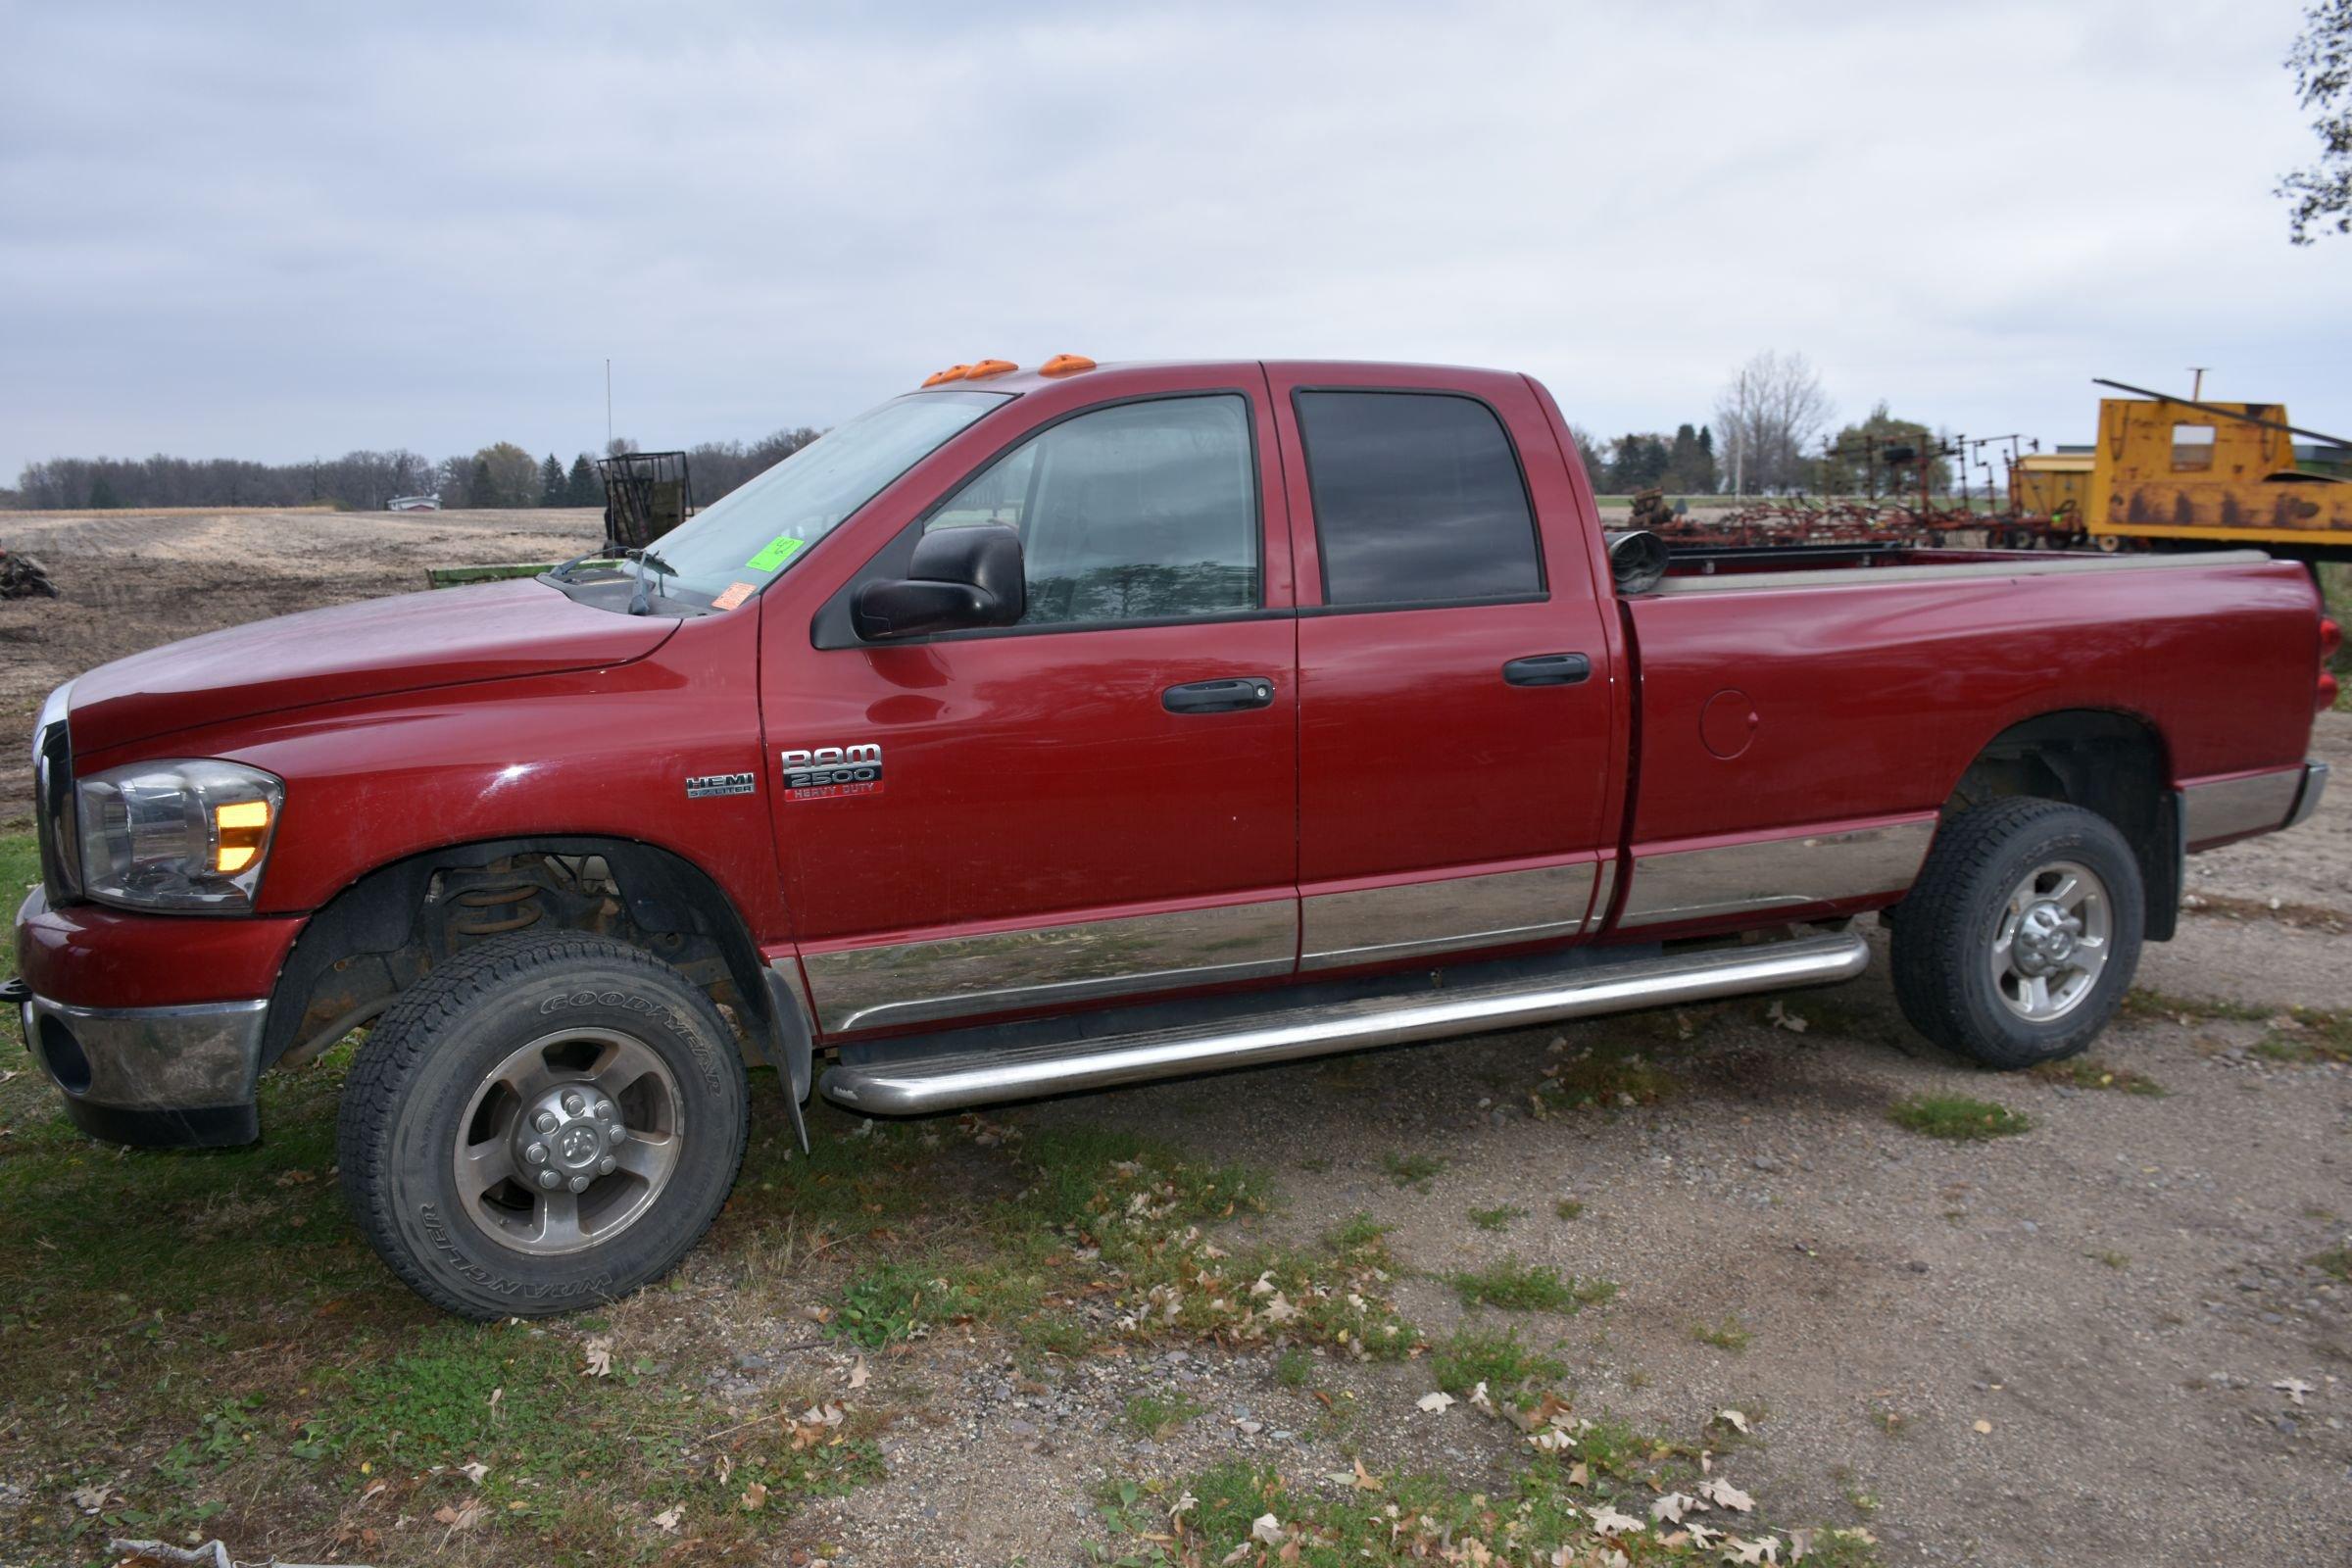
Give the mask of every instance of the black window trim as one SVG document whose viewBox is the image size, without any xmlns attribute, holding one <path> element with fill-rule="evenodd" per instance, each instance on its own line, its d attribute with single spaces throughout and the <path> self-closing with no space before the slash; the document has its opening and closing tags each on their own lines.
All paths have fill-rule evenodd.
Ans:
<svg viewBox="0 0 2352 1568">
<path fill-rule="evenodd" d="M 1259 403 L 1245 386 L 1218 386 L 1142 392 L 1081 405 L 1025 429 L 965 471 L 869 557 L 863 565 L 816 610 L 810 623 L 811 646 L 817 650 L 866 649 L 1054 634 L 1083 634 L 1184 625 L 1208 625 L 1293 617 L 1295 607 L 1267 607 L 1268 581 L 1264 486 L 1257 417 Z M 870 642 L 858 637 L 851 622 L 850 604 L 862 584 L 893 574 L 885 559 L 905 560 L 931 520 L 973 480 L 1025 445 L 1069 420 L 1113 408 L 1200 397 L 1240 397 L 1245 404 L 1250 464 L 1250 497 L 1258 581 L 1258 607 L 1220 614 L 966 629 Z"/>
<path fill-rule="evenodd" d="M 1289 390 L 1306 480 L 1309 519 L 1315 534 L 1318 581 L 1323 604 L 1298 608 L 1299 616 L 1405 612 L 1550 602 L 1552 596 L 1540 517 L 1519 447 L 1507 419 L 1490 400 L 1476 393 L 1452 387 L 1389 385 L 1373 386 L 1340 383 L 1299 383 Z M 1314 461 L 1299 397 L 1316 393 L 1360 393 L 1452 397 L 1479 405 L 1493 417 L 1510 455 L 1526 507 L 1538 576 L 1537 593 L 1476 596 L 1443 600 L 1417 600 L 1339 605 L 1332 604 L 1328 564 L 1314 484 Z"/>
</svg>

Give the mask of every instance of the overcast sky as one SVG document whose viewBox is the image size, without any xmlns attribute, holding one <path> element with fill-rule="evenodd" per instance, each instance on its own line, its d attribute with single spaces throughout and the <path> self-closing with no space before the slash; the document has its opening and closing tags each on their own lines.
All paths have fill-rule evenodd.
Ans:
<svg viewBox="0 0 2352 1568">
<path fill-rule="evenodd" d="M 2187 365 L 2210 364 L 2209 395 L 2285 401 L 2300 423 L 2352 428 L 2352 239 L 2293 249 L 2273 184 L 2316 148 L 2280 63 L 2300 19 L 2291 0 L 1571 5 L 878 6 L 859 19 L 791 20 L 774 4 L 582 8 L 0 4 L 0 483 L 47 455 L 237 455 L 278 461 L 402 444 L 436 458 L 504 438 L 566 458 L 605 439 L 604 357 L 613 359 L 617 430 L 654 448 L 836 421 L 949 363 L 988 356 L 1402 358 L 1509 366 L 1546 378 L 1573 419 L 1604 435 L 1703 417 L 1732 367 L 1765 347 L 1810 355 L 1844 416 L 1886 397 L 1899 414 L 1965 431 L 2088 440 L 2099 375 L 2185 390 Z"/>
</svg>

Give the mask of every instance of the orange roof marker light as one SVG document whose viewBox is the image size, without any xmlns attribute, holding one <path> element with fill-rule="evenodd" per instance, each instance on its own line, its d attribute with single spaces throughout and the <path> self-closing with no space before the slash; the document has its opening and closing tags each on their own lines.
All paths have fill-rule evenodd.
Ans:
<svg viewBox="0 0 2352 1568">
<path fill-rule="evenodd" d="M 971 371 L 971 367 L 959 364 L 934 373 L 926 378 L 920 385 L 925 388 L 951 381 L 965 378 Z"/>
<path fill-rule="evenodd" d="M 1002 374 L 1015 370 L 1019 368 L 1012 362 L 996 359 L 984 359 L 971 365 L 965 371 L 965 379 L 976 379 Z"/>
<path fill-rule="evenodd" d="M 1089 370 L 1097 368 L 1097 362 L 1087 357 L 1065 353 L 1058 353 L 1041 365 L 1039 374 L 1054 376 Z"/>
</svg>

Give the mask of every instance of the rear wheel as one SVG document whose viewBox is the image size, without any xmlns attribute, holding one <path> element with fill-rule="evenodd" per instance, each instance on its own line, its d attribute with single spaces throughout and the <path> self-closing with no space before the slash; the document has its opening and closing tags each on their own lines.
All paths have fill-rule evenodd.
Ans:
<svg viewBox="0 0 2352 1568">
<path fill-rule="evenodd" d="M 1897 1001 L 1914 1028 L 1947 1049 L 1997 1068 L 2016 1069 L 2077 1054 L 2087 1047 L 2116 1012 L 2136 969 L 2144 922 L 2144 896 L 2136 857 L 2112 822 L 2079 807 L 2038 799 L 2007 799 L 1968 809 L 1944 823 L 1900 912 L 1890 947 Z"/>
<path fill-rule="evenodd" d="M 700 1239 L 725 1200 L 740 1164 L 748 1128 L 745 1073 L 730 1031 L 707 997 L 675 970 L 641 950 L 602 937 L 559 932 L 503 936 L 466 950 L 404 995 L 371 1035 L 348 1078 L 338 1127 L 343 1181 L 356 1220 L 392 1270 L 428 1301 L 470 1318 L 548 1315 L 619 1298 L 669 1271 Z"/>
</svg>

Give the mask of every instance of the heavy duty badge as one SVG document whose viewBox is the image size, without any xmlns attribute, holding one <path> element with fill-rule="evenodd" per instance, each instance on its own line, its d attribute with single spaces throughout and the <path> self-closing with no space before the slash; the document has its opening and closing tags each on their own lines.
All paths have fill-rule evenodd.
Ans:
<svg viewBox="0 0 2352 1568">
<path fill-rule="evenodd" d="M 878 744 L 783 750 L 780 758 L 788 799 L 807 800 L 840 796 L 879 794 L 882 787 L 882 751 Z"/>
<path fill-rule="evenodd" d="M 686 797 L 693 799 L 721 796 L 749 795 L 756 791 L 756 775 L 749 771 L 686 777 Z"/>
</svg>

